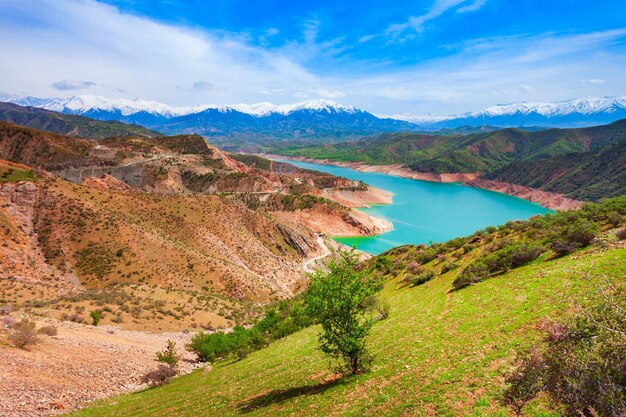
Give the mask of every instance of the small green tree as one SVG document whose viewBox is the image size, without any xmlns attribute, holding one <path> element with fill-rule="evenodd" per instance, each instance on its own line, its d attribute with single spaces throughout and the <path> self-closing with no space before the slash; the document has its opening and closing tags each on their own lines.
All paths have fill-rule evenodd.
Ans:
<svg viewBox="0 0 626 417">
<path fill-rule="evenodd" d="M 366 299 L 379 290 L 381 285 L 374 277 L 370 270 L 358 269 L 358 257 L 352 252 L 341 252 L 337 261 L 331 261 L 328 266 L 329 272 L 325 273 L 319 271 L 311 276 L 311 283 L 305 295 L 308 314 L 322 326 L 322 331 L 319 335 L 319 349 L 333 359 L 339 362 L 341 370 L 346 370 L 353 374 L 365 370 L 371 359 L 367 351 L 365 339 L 372 327 L 372 318 L 363 307 Z"/>
<path fill-rule="evenodd" d="M 181 357 L 176 350 L 176 342 L 168 339 L 166 347 L 161 351 L 156 353 L 156 359 L 157 361 L 168 365 L 176 369 L 180 361 Z"/>
<path fill-rule="evenodd" d="M 102 313 L 99 311 L 95 310 L 90 313 L 90 317 L 92 318 L 92 325 L 94 326 L 98 326 L 99 323 L 103 317 Z"/>
</svg>

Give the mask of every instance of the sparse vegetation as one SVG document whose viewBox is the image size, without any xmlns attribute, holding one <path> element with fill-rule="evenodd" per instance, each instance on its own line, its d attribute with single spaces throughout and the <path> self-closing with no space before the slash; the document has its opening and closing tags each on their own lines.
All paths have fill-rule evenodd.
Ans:
<svg viewBox="0 0 626 417">
<path fill-rule="evenodd" d="M 176 376 L 177 372 L 175 368 L 169 365 L 162 364 L 157 366 L 157 368 L 145 374 L 141 379 L 142 383 L 147 384 L 153 387 L 165 384 L 166 383 Z"/>
<path fill-rule="evenodd" d="M 16 347 L 24 349 L 37 343 L 38 341 L 37 333 L 36 328 L 36 323 L 28 319 L 24 318 L 13 325 L 10 333 L 8 337 L 11 343 Z"/>
<path fill-rule="evenodd" d="M 156 361 L 165 364 L 176 369 L 178 366 L 181 359 L 181 355 L 176 351 L 176 341 L 168 340 L 165 348 L 161 351 L 156 353 Z"/>
<path fill-rule="evenodd" d="M 510 385 L 503 395 L 504 402 L 512 406 L 519 416 L 527 404 L 541 393 L 545 393 L 566 410 L 565 415 L 578 416 L 618 417 L 626 414 L 626 323 L 626 298 L 623 289 L 611 287 L 601 290 L 601 295 L 593 306 L 581 308 L 580 312 L 574 317 L 561 322 L 544 323 L 545 336 L 541 344 L 532 347 L 519 355 L 515 371 L 506 378 Z"/>
<path fill-rule="evenodd" d="M 51 336 L 55 336 L 58 334 L 58 330 L 56 326 L 52 325 L 45 325 L 47 326 L 43 326 L 37 330 L 37 333 L 42 335 Z"/>
<path fill-rule="evenodd" d="M 90 313 L 90 316 L 92 320 L 92 325 L 94 326 L 98 326 L 103 317 L 103 313 L 97 310 L 95 310 Z"/>
<path fill-rule="evenodd" d="M 201 333 L 193 338 L 187 349 L 197 354 L 200 361 L 211 362 L 230 357 L 243 358 L 250 352 L 266 346 L 273 341 L 284 337 L 310 325 L 311 321 L 305 313 L 301 299 L 295 299 L 287 302 L 281 302 L 277 308 L 271 308 L 266 311 L 265 316 L 249 329 L 237 325 L 230 334 L 221 331 L 213 333 Z"/>
</svg>

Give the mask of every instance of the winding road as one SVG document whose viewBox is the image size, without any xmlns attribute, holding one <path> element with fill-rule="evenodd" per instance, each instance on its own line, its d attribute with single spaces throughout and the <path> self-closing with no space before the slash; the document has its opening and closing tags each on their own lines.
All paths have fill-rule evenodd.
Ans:
<svg viewBox="0 0 626 417">
<path fill-rule="evenodd" d="M 322 235 L 317 235 L 317 241 L 323 251 L 322 255 L 312 258 L 307 260 L 302 263 L 302 270 L 306 273 L 313 273 L 316 271 L 310 267 L 310 265 L 321 259 L 322 259 L 330 255 L 331 251 L 327 246 Z"/>
</svg>

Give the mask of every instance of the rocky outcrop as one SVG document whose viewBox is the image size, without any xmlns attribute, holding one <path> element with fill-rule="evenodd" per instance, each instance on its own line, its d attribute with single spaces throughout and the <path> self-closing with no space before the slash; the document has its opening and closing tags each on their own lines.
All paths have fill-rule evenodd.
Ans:
<svg viewBox="0 0 626 417">
<path fill-rule="evenodd" d="M 573 210 L 579 208 L 583 205 L 582 201 L 575 200 L 568 198 L 561 194 L 539 190 L 515 184 L 483 179 L 476 179 L 474 180 L 465 182 L 465 185 L 477 188 L 485 189 L 502 193 L 525 199 L 526 200 L 537 203 L 549 209 L 562 211 Z"/>
<path fill-rule="evenodd" d="M 32 182 L 6 182 L 0 184 L 0 223 L 3 227 L 2 229 L 3 243 L 0 247 L 0 279 L 9 279 L 27 283 L 44 283 L 54 289 L 55 292 L 60 293 L 75 289 L 75 283 L 66 275 L 53 266 L 48 264 L 38 241 L 38 237 L 35 231 L 35 224 L 37 212 L 37 206 L 41 197 L 41 192 L 39 186 Z"/>
<path fill-rule="evenodd" d="M 285 224 L 278 224 L 278 229 L 283 235 L 287 244 L 297 251 L 297 253 L 304 258 L 312 257 L 317 254 L 320 250 L 318 246 L 314 244 L 315 240 L 313 236 L 308 234 L 305 234 L 295 228 Z"/>
<path fill-rule="evenodd" d="M 343 189 L 339 188 L 325 189 L 321 191 L 320 196 L 336 202 L 344 206 L 352 208 L 364 208 L 372 205 L 387 204 L 391 204 L 393 199 L 393 194 L 384 190 L 369 186 L 364 189 Z"/>
<path fill-rule="evenodd" d="M 84 179 L 83 184 L 84 185 L 91 188 L 95 188 L 104 191 L 127 192 L 131 192 L 132 188 L 124 182 L 110 175 L 106 174 L 102 174 L 99 178 L 89 177 Z"/>
<path fill-rule="evenodd" d="M 326 234 L 337 237 L 364 236 L 372 236 L 381 234 L 392 229 L 393 225 L 389 222 L 385 220 L 354 209 L 348 210 L 335 210 L 322 206 L 316 206 L 310 209 L 291 211 L 281 211 L 272 213 L 281 219 L 305 226 L 313 231 Z"/>
</svg>

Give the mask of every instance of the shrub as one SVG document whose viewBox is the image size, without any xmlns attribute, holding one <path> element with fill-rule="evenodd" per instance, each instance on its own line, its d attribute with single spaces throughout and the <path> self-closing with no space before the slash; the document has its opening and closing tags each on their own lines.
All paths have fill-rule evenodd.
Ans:
<svg viewBox="0 0 626 417">
<path fill-rule="evenodd" d="M 12 331 L 9 335 L 9 339 L 11 343 L 15 346 L 19 348 L 25 348 L 38 342 L 37 333 L 35 329 L 36 325 L 34 322 L 27 319 L 23 319 L 13 325 Z"/>
<path fill-rule="evenodd" d="M 14 317 L 8 315 L 3 317 L 1 321 L 3 326 L 8 329 L 12 329 L 14 325 L 15 325 L 17 321 Z"/>
<path fill-rule="evenodd" d="M 524 265 L 539 257 L 545 250 L 541 245 L 525 242 L 520 243 L 511 243 L 494 252 L 477 259 L 464 269 L 453 283 L 454 289 L 459 289 L 484 280 L 490 277 L 491 275 L 500 271 L 504 271 Z"/>
<path fill-rule="evenodd" d="M 584 310 L 577 316 L 562 323 L 551 323 L 545 327 L 546 333 L 543 341 L 526 352 L 521 352 L 518 357 L 516 370 L 506 378 L 510 385 L 503 395 L 504 403 L 513 406 L 520 415 L 525 404 L 543 392 L 566 409 L 564 415 L 589 416 L 626 416 L 626 347 L 626 321 L 624 317 L 626 302 L 623 291 L 613 289 L 604 292 L 595 304 Z"/>
<path fill-rule="evenodd" d="M 598 230 L 597 224 L 582 220 L 567 227 L 563 233 L 563 241 L 567 243 L 575 245 L 578 247 L 583 247 L 589 245 L 594 238 Z"/>
<path fill-rule="evenodd" d="M 162 385 L 171 380 L 177 373 L 176 369 L 168 365 L 159 365 L 156 369 L 148 372 L 142 377 L 141 382 L 149 385 L 152 387 Z"/>
<path fill-rule="evenodd" d="M 608 223 L 615 227 L 620 226 L 623 222 L 623 218 L 621 214 L 615 211 L 614 211 L 607 213 L 607 219 Z"/>
<path fill-rule="evenodd" d="M 103 317 L 102 313 L 99 311 L 95 310 L 90 313 L 90 317 L 92 318 L 92 325 L 94 326 L 98 326 L 99 323 Z"/>
<path fill-rule="evenodd" d="M 40 334 L 50 336 L 56 336 L 58 333 L 58 328 L 52 325 L 47 325 L 49 326 L 44 326 L 39 329 L 38 329 L 37 333 Z"/>
<path fill-rule="evenodd" d="M 568 243 L 561 241 L 556 241 L 551 244 L 550 247 L 555 253 L 558 256 L 564 256 L 573 252 L 576 250 L 577 246 L 570 243 Z"/>
<path fill-rule="evenodd" d="M 387 319 L 388 318 L 390 313 L 391 307 L 390 303 L 386 301 L 380 301 L 377 303 L 375 308 L 378 313 L 381 320 Z"/>
<path fill-rule="evenodd" d="M 474 262 L 466 267 L 456 279 L 453 283 L 453 289 L 460 289 L 468 286 L 475 283 L 480 282 L 490 277 L 490 272 L 486 265 L 479 261 Z"/>
<path fill-rule="evenodd" d="M 208 362 L 213 362 L 219 359 L 224 359 L 232 354 L 241 359 L 244 351 L 248 352 L 264 347 L 272 341 L 284 337 L 301 329 L 311 324 L 311 319 L 307 316 L 300 300 L 297 299 L 281 303 L 278 309 L 267 309 L 264 318 L 258 321 L 250 330 L 237 325 L 231 333 L 220 332 L 209 334 L 203 333 L 197 334 L 185 348 L 197 355 L 199 361 Z"/>
<path fill-rule="evenodd" d="M 411 285 L 416 286 L 423 284 L 429 281 L 435 277 L 435 275 L 434 271 L 430 270 L 423 273 L 416 275 L 412 275 L 405 277 L 405 281 L 409 282 Z"/>
<path fill-rule="evenodd" d="M 408 263 L 406 267 L 408 272 L 412 274 L 420 274 L 424 272 L 424 269 L 418 262 L 412 261 Z"/>
<path fill-rule="evenodd" d="M 447 262 L 442 265 L 442 274 L 458 268 L 459 266 L 459 264 L 455 262 Z"/>
<path fill-rule="evenodd" d="M 156 357 L 157 361 L 168 365 L 174 368 L 177 368 L 180 361 L 181 357 L 176 351 L 176 341 L 168 340 L 166 346 L 163 351 L 157 352 Z"/>
<path fill-rule="evenodd" d="M 621 241 L 622 240 L 626 239 L 626 228 L 625 228 L 618 230 L 616 233 L 617 239 L 618 237 Z"/>
</svg>

